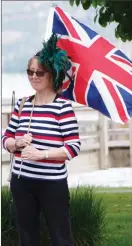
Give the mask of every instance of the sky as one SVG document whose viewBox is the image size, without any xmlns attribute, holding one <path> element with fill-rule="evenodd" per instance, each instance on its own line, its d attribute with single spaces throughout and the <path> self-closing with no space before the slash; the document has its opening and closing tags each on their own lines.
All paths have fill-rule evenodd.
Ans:
<svg viewBox="0 0 132 246">
<path fill-rule="evenodd" d="M 128 42 L 124 43 L 120 40 L 116 40 L 114 33 L 115 23 L 110 24 L 107 28 L 103 28 L 97 23 L 94 24 L 95 9 L 91 8 L 87 11 L 82 9 L 81 4 L 78 8 L 75 4 L 73 7 L 70 6 L 69 1 L 11 1 L 2 1 L 2 69 L 3 73 L 24 73 L 27 67 L 28 60 L 38 51 L 42 48 L 42 41 L 43 41 L 46 28 L 46 25 L 49 12 L 52 3 L 56 4 L 65 11 L 83 23 L 90 26 L 93 29 L 108 40 L 115 45 L 131 58 L 132 58 L 132 42 Z"/>
</svg>

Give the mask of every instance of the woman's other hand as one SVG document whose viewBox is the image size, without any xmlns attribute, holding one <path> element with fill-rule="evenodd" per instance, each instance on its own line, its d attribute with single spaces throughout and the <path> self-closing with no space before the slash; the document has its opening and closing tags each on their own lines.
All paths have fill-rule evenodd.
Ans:
<svg viewBox="0 0 132 246">
<path fill-rule="evenodd" d="M 41 154 L 42 154 L 41 151 L 30 145 L 29 147 L 29 145 L 27 146 L 23 149 L 22 148 L 21 157 L 22 159 L 35 160 L 37 160 L 42 159 Z"/>
<path fill-rule="evenodd" d="M 32 140 L 32 134 L 30 133 L 26 134 L 24 134 L 24 136 L 17 139 L 16 138 L 16 142 L 15 145 L 17 149 L 24 147 L 25 147 L 31 144 Z"/>
</svg>

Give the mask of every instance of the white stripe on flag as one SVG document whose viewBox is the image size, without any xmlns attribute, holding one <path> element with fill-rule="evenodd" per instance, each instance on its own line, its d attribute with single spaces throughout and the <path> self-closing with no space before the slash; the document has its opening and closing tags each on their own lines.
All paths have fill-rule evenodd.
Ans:
<svg viewBox="0 0 132 246">
<path fill-rule="evenodd" d="M 54 13 L 54 9 L 56 8 L 52 7 L 51 6 L 49 13 L 47 22 L 46 29 L 44 37 L 44 40 L 47 41 L 50 37 L 52 33 L 53 19 Z"/>
<path fill-rule="evenodd" d="M 92 75 L 94 83 L 96 86 L 104 102 L 109 113 L 112 120 L 118 123 L 123 123 L 118 113 L 116 106 L 112 97 L 108 90 L 108 89 L 105 84 L 104 80 L 102 78 L 102 73 L 101 73 L 98 71 L 94 71 L 93 76 Z"/>
</svg>

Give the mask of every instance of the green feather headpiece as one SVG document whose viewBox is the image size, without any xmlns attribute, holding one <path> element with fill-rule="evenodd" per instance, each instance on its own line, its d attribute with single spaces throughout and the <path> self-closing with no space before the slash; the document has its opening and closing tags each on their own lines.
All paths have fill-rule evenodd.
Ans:
<svg viewBox="0 0 132 246">
<path fill-rule="evenodd" d="M 70 77 L 67 72 L 70 68 L 71 67 L 71 63 L 67 54 L 65 50 L 61 50 L 57 45 L 58 38 L 56 34 L 53 33 L 47 42 L 43 42 L 43 47 L 39 54 L 38 60 L 40 64 L 44 65 L 48 70 L 52 72 L 53 76 L 55 90 L 62 86 L 62 83 L 65 77 L 66 74 L 69 78 L 71 81 L 71 77 Z"/>
</svg>

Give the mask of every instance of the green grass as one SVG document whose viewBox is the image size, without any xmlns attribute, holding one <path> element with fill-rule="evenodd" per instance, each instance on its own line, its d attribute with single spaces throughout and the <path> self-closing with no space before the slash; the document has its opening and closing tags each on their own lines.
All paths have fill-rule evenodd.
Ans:
<svg viewBox="0 0 132 246">
<path fill-rule="evenodd" d="M 106 214 L 107 223 L 106 227 L 105 236 L 106 242 L 101 246 L 132 246 L 132 192 L 122 192 L 118 193 L 119 190 L 113 189 L 109 189 L 107 190 L 112 192 L 98 192 L 95 194 L 99 197 L 103 195 L 104 204 L 106 208 L 107 216 Z"/>
<path fill-rule="evenodd" d="M 88 245 L 93 246 L 97 245 L 97 240 L 101 241 L 100 246 L 132 246 L 132 188 L 103 188 L 101 187 L 93 189 L 94 192 L 90 191 L 92 190 L 88 188 L 79 188 L 70 190 L 71 194 L 71 204 L 72 226 L 73 230 L 77 244 L 77 246 L 84 246 Z M 10 210 L 11 204 L 10 199 L 10 195 L 8 195 L 8 188 L 3 188 L 2 191 L 2 227 L 2 238 L 4 246 L 12 246 L 17 245 L 16 242 L 17 240 L 16 233 L 12 226 L 13 218 L 15 218 L 11 216 Z M 47 236 L 42 228 L 42 232 L 45 244 L 47 246 L 50 244 L 46 240 Z M 104 221 L 105 223 L 105 232 L 103 229 Z M 105 214 L 105 222 L 104 220 L 104 213 Z M 103 237 L 106 240 L 102 241 Z"/>
<path fill-rule="evenodd" d="M 122 193 L 125 192 L 132 192 L 132 187 L 116 187 L 118 188 L 110 187 L 95 187 L 94 190 L 98 192 L 114 192 L 112 193 L 118 192 L 116 193 L 120 192 Z"/>
</svg>

